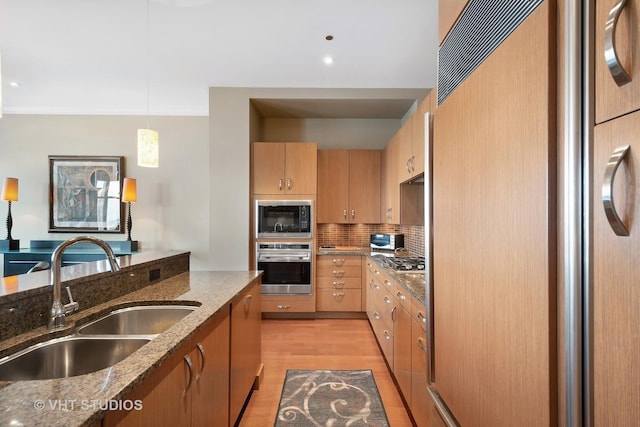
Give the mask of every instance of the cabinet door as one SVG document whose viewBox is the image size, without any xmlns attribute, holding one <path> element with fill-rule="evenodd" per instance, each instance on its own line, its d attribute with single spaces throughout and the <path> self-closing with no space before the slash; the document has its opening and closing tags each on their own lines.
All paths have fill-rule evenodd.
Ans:
<svg viewBox="0 0 640 427">
<path fill-rule="evenodd" d="M 318 150 L 318 168 L 317 213 L 317 223 L 344 223 L 348 222 L 349 191 L 349 150 Z"/>
<path fill-rule="evenodd" d="M 382 206 L 381 213 L 383 222 L 389 224 L 400 224 L 400 188 L 398 179 L 399 151 L 400 140 L 397 133 L 389 142 L 385 148 L 383 153 L 382 168 Z"/>
<path fill-rule="evenodd" d="M 435 112 L 435 88 L 420 104 L 413 115 L 413 136 L 412 140 L 413 152 L 413 159 L 414 176 L 424 173 L 425 169 L 425 150 L 425 127 L 424 116 L 426 112 Z"/>
<path fill-rule="evenodd" d="M 197 338 L 196 347 L 190 354 L 194 364 L 194 382 L 192 386 L 192 418 L 197 426 L 229 427 L 229 371 L 230 331 L 229 306 L 226 306 L 206 328 L 206 331 Z"/>
<path fill-rule="evenodd" d="M 414 176 L 414 172 L 413 163 L 414 159 L 413 144 L 413 115 L 408 118 L 408 119 L 402 126 L 398 132 L 397 136 L 398 140 L 398 163 L 396 171 L 397 171 L 397 181 L 398 185 L 402 182 L 408 180 Z"/>
<path fill-rule="evenodd" d="M 380 206 L 381 180 L 380 176 L 381 166 L 381 152 L 378 150 L 351 150 L 349 153 L 349 205 L 348 214 L 349 222 L 354 223 L 380 223 Z"/>
<path fill-rule="evenodd" d="M 640 252 L 640 237 L 638 223 L 640 219 L 640 140 L 640 111 L 597 126 L 594 133 L 593 198 L 593 327 L 593 364 L 594 386 L 593 390 L 594 426 L 624 426 L 637 425 L 640 415 L 640 326 L 640 270 L 637 265 Z M 604 182 L 605 170 L 610 157 L 616 148 L 625 145 L 631 146 L 615 174 L 613 198 L 618 215 L 629 232 L 629 236 L 618 236 L 609 224 L 603 206 L 601 190 Z"/>
<path fill-rule="evenodd" d="M 403 308 L 397 300 L 395 302 L 393 318 L 394 324 L 394 350 L 393 367 L 394 375 L 407 402 L 411 402 L 411 395 L 412 387 L 411 383 L 412 377 L 412 368 L 411 364 L 412 360 L 412 332 L 411 327 L 412 323 L 409 312 Z"/>
<path fill-rule="evenodd" d="M 426 333 L 415 317 L 411 323 L 411 339 L 412 343 L 411 356 L 411 395 L 410 406 L 412 414 L 416 423 L 417 427 L 427 427 L 428 423 L 428 404 L 430 400 L 427 394 L 426 351 Z"/>
<path fill-rule="evenodd" d="M 555 94 L 549 91 L 555 77 L 554 59 L 555 43 L 548 28 L 556 26 L 553 2 L 544 2 L 438 107 L 434 120 L 433 171 L 433 238 L 435 373 L 437 391 L 462 426 L 546 426 L 555 424 L 553 396 L 557 374 L 555 368 L 555 332 L 556 242 L 555 136 Z"/>
<path fill-rule="evenodd" d="M 640 19 L 640 6 L 636 0 L 628 1 L 625 7 L 621 9 L 618 19 L 614 19 L 615 24 L 608 27 L 615 36 L 615 50 L 609 49 L 609 52 L 617 52 L 615 56 L 608 56 L 612 58 L 618 57 L 616 61 L 629 76 L 631 81 L 620 86 L 614 79 L 605 59 L 605 31 L 606 23 L 610 13 L 621 0 L 596 0 L 595 49 L 594 55 L 596 66 L 595 85 L 596 123 L 600 123 L 622 115 L 640 109 L 640 35 L 637 30 Z"/>
<path fill-rule="evenodd" d="M 284 194 L 285 182 L 285 143 L 253 143 L 252 147 L 253 163 L 252 167 L 253 177 L 252 181 L 254 194 Z"/>
<path fill-rule="evenodd" d="M 285 193 L 292 195 L 313 195 L 317 194 L 317 145 L 314 143 L 286 143 L 285 180 Z"/>
<path fill-rule="evenodd" d="M 192 363 L 191 355 L 185 356 L 183 352 L 166 362 L 137 388 L 126 397 L 127 400 L 134 401 L 141 400 L 142 410 L 118 411 L 111 411 L 107 412 L 102 422 L 102 427 L 134 427 L 157 426 L 189 426 L 191 422 L 191 392 L 187 390 L 189 379 L 192 373 L 184 360 L 187 356 Z"/>
<path fill-rule="evenodd" d="M 230 392 L 230 418 L 231 425 L 235 423 L 247 397 L 254 384 L 261 360 L 261 314 L 260 281 L 253 284 L 242 296 L 232 302 L 231 327 Z"/>
</svg>

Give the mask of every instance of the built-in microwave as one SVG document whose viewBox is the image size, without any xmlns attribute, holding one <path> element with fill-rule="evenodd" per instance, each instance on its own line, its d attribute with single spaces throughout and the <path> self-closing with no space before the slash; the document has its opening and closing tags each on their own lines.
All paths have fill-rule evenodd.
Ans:
<svg viewBox="0 0 640 427">
<path fill-rule="evenodd" d="M 313 226 L 312 211 L 313 205 L 313 201 L 309 200 L 257 200 L 255 208 L 256 228 L 256 237 L 259 238 L 312 238 Z"/>
</svg>

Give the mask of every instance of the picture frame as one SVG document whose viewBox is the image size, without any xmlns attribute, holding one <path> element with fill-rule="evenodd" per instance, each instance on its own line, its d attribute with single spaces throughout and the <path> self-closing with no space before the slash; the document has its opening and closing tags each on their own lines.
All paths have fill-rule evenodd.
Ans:
<svg viewBox="0 0 640 427">
<path fill-rule="evenodd" d="M 49 155 L 50 196 L 49 207 L 49 232 L 117 233 L 124 233 L 124 205 L 121 201 L 123 166 L 124 156 L 69 156 Z"/>
</svg>

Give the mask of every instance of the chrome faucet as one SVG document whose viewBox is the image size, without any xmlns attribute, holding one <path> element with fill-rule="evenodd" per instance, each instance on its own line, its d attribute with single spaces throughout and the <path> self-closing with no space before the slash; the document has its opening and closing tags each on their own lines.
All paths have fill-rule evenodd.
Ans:
<svg viewBox="0 0 640 427">
<path fill-rule="evenodd" d="M 71 246 L 81 242 L 92 243 L 103 249 L 107 256 L 108 261 L 110 265 L 111 272 L 116 272 L 121 269 L 115 258 L 115 255 L 111 247 L 104 241 L 98 238 L 91 236 L 78 236 L 67 240 L 61 243 L 53 252 L 51 258 L 51 284 L 53 288 L 53 300 L 48 325 L 48 329 L 58 329 L 64 327 L 65 323 L 65 315 L 79 309 L 78 303 L 73 300 L 69 287 L 67 287 L 67 292 L 70 300 L 69 304 L 63 305 L 61 299 L 61 270 L 62 256 L 65 250 Z"/>
</svg>

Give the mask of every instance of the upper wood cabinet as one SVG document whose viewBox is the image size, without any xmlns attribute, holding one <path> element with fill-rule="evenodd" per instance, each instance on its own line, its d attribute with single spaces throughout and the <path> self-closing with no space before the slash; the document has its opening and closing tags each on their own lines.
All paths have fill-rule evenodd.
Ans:
<svg viewBox="0 0 640 427">
<path fill-rule="evenodd" d="M 419 166 L 420 166 L 420 154 L 416 152 L 413 142 L 414 131 L 413 126 L 414 115 L 411 115 L 399 130 L 395 137 L 397 139 L 398 149 L 398 158 L 399 164 L 397 168 L 398 178 L 398 183 L 400 183 L 410 179 L 424 172 L 424 161 L 421 162 L 422 170 L 416 170 L 416 158 Z M 424 156 L 424 151 L 422 148 L 422 156 Z"/>
<path fill-rule="evenodd" d="M 381 181 L 382 185 L 381 194 L 381 218 L 383 223 L 392 224 L 400 224 L 400 197 L 399 174 L 398 170 L 400 163 L 400 130 L 389 142 L 383 151 L 382 160 L 382 170 Z"/>
<path fill-rule="evenodd" d="M 317 206 L 317 223 L 380 223 L 380 185 L 381 151 L 377 150 L 318 150 L 318 183 Z"/>
<path fill-rule="evenodd" d="M 611 12 L 618 4 L 620 0 L 596 0 L 595 46 L 594 59 L 596 64 L 595 81 L 595 117 L 596 123 L 600 123 L 633 111 L 640 109 L 640 35 L 637 30 L 640 19 L 640 5 L 635 1 L 628 1 L 625 7 L 620 10 L 616 19 L 614 12 L 611 21 L 612 25 L 605 25 Z M 605 51 L 609 60 L 610 68 L 605 57 Z M 615 43 L 607 42 L 615 39 Z"/>
<path fill-rule="evenodd" d="M 317 190 L 317 143 L 266 143 L 260 142 L 252 144 L 252 180 L 253 194 L 311 195 L 315 195 Z"/>
</svg>

